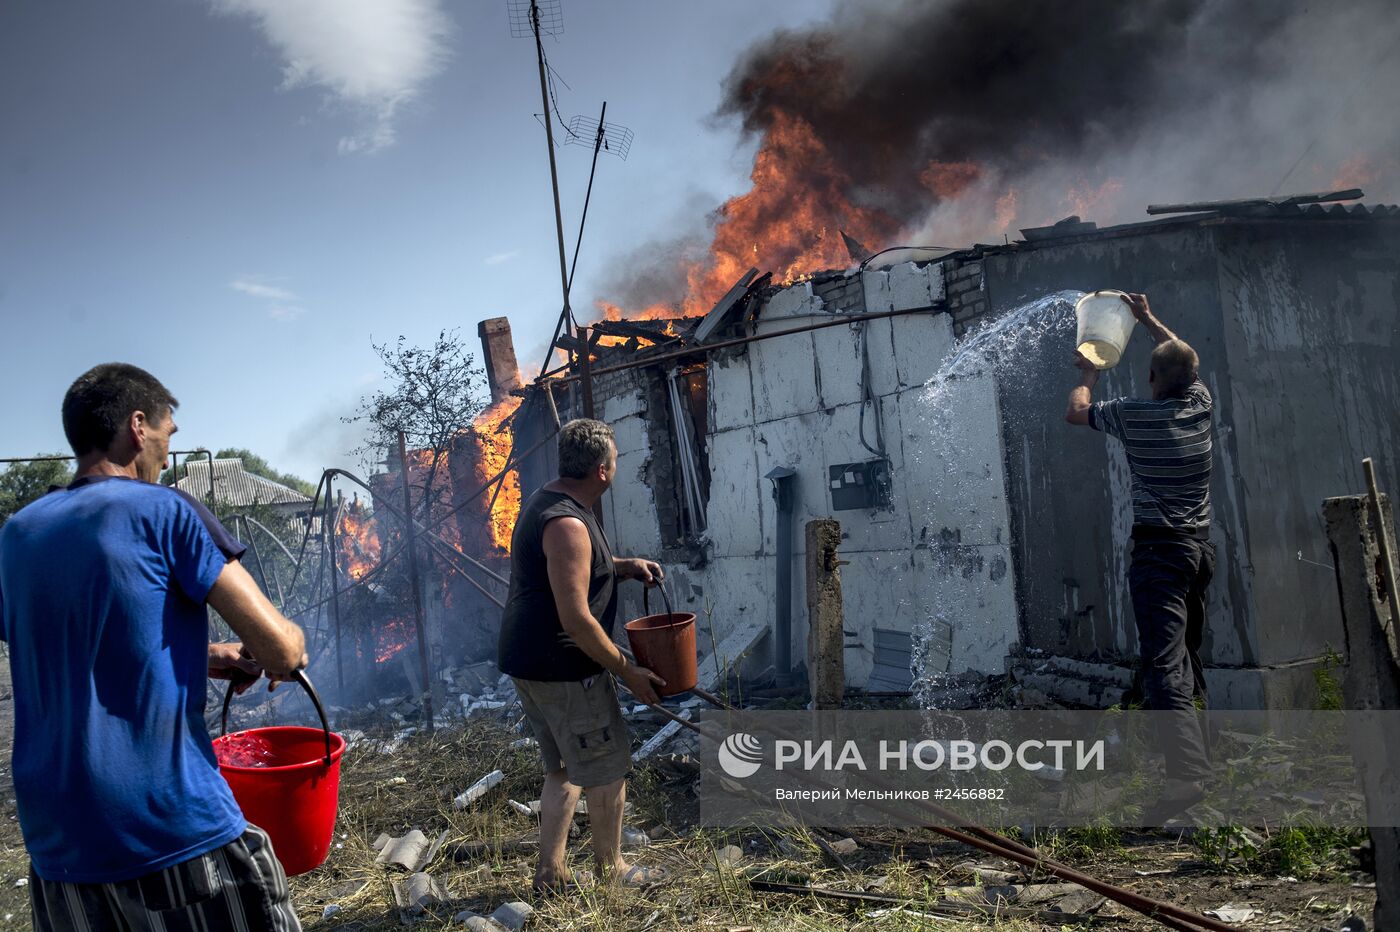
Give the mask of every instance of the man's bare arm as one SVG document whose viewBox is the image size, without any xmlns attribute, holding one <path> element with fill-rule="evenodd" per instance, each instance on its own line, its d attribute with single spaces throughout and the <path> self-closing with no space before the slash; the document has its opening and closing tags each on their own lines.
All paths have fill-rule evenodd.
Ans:
<svg viewBox="0 0 1400 932">
<path fill-rule="evenodd" d="M 550 521 L 545 527 L 542 540 L 550 583 L 563 630 L 579 649 L 605 669 L 619 677 L 627 688 L 641 701 L 649 704 L 659 701 L 652 683 L 664 685 L 664 681 L 647 670 L 630 662 L 609 637 L 588 607 L 588 591 L 592 553 L 589 532 L 578 518 L 563 517 Z"/>
<path fill-rule="evenodd" d="M 207 601 L 229 625 L 255 660 L 272 676 L 285 676 L 306 664 L 304 633 L 300 627 L 288 619 L 270 602 L 244 567 L 236 560 L 226 564 L 208 595 Z"/>
<path fill-rule="evenodd" d="M 1150 308 L 1146 294 L 1128 293 L 1121 298 L 1129 307 L 1133 315 L 1145 328 L 1156 344 L 1178 339 L 1175 334 L 1157 319 Z"/>
<path fill-rule="evenodd" d="M 1068 423 L 1078 426 L 1089 426 L 1089 410 L 1092 404 L 1092 390 L 1099 378 L 1099 370 L 1081 354 L 1075 353 L 1075 366 L 1082 371 L 1080 382 L 1070 392 L 1065 419 Z"/>
</svg>

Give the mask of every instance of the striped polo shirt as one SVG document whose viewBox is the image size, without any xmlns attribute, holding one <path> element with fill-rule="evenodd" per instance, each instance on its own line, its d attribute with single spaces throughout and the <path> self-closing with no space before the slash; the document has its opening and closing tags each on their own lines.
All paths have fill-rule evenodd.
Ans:
<svg viewBox="0 0 1400 932">
<path fill-rule="evenodd" d="M 1167 528 L 1204 536 L 1211 522 L 1210 483 L 1212 452 L 1212 398 L 1205 384 L 1197 380 L 1179 397 L 1156 400 L 1115 399 L 1094 403 L 1089 410 L 1089 426 L 1118 438 L 1123 444 L 1130 470 L 1134 525 Z"/>
</svg>

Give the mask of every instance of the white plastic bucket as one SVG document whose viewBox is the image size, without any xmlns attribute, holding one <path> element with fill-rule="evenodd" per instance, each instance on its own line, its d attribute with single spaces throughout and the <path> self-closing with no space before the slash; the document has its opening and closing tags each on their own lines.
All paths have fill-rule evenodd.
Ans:
<svg viewBox="0 0 1400 932">
<path fill-rule="evenodd" d="M 1078 351 L 1101 370 L 1111 368 L 1118 363 L 1129 340 L 1136 322 L 1127 304 L 1123 302 L 1124 293 L 1116 290 L 1101 290 L 1084 295 L 1076 304 L 1077 327 L 1076 346 Z"/>
</svg>

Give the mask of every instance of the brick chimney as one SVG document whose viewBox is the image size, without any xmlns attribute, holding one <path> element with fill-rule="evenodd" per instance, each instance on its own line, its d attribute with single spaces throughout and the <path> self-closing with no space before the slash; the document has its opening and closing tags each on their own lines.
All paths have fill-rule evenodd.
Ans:
<svg viewBox="0 0 1400 932">
<path fill-rule="evenodd" d="M 522 387 L 508 317 L 498 317 L 481 321 L 478 326 L 478 334 L 481 340 L 486 373 L 493 404 L 509 396 L 512 390 Z"/>
</svg>

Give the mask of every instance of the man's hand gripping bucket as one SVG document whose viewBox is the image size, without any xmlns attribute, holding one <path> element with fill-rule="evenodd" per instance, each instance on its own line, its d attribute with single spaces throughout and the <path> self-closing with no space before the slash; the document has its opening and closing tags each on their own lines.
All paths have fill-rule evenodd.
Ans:
<svg viewBox="0 0 1400 932">
<path fill-rule="evenodd" d="M 340 763 L 345 747 L 345 739 L 331 731 L 319 696 L 303 671 L 292 674 L 312 699 L 322 723 L 322 729 L 299 726 L 263 727 L 227 734 L 228 710 L 237 683 L 231 681 L 223 703 L 221 736 L 212 742 L 221 771 L 247 821 L 268 832 L 274 851 L 288 876 L 305 873 L 319 866 L 328 854 L 337 813 Z"/>
<path fill-rule="evenodd" d="M 696 615 L 692 613 L 674 613 L 664 582 L 659 584 L 666 609 L 666 614 L 646 614 L 642 617 L 629 621 L 624 625 L 632 650 L 638 664 L 654 672 L 666 682 L 666 686 L 657 688 L 657 695 L 664 697 L 672 696 L 692 690 L 698 682 L 696 634 L 695 627 Z M 648 587 L 644 592 L 644 612 L 649 612 Z"/>
</svg>

